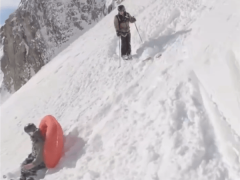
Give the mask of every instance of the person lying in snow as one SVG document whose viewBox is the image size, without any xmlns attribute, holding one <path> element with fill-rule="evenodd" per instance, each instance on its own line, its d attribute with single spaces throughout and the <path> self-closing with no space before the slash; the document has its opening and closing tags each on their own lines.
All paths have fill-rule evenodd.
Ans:
<svg viewBox="0 0 240 180">
<path fill-rule="evenodd" d="M 115 16 L 114 20 L 114 24 L 118 38 L 119 37 L 121 36 L 121 55 L 124 60 L 131 59 L 131 36 L 129 22 L 132 23 L 133 23 L 137 20 L 133 17 L 128 13 L 127 13 L 125 8 L 123 5 L 119 5 L 121 6 L 118 6 L 118 15 Z"/>
<path fill-rule="evenodd" d="M 21 175 L 20 180 L 34 180 L 34 178 L 33 177 L 37 175 L 37 172 L 38 170 L 46 168 L 46 166 L 44 162 L 43 152 L 44 144 L 44 139 L 41 134 L 40 129 L 36 128 L 36 127 L 34 124 L 30 123 L 31 124 L 27 124 L 24 128 L 24 131 L 30 136 L 32 143 L 32 153 L 28 155 L 28 156 L 21 165 Z"/>
</svg>

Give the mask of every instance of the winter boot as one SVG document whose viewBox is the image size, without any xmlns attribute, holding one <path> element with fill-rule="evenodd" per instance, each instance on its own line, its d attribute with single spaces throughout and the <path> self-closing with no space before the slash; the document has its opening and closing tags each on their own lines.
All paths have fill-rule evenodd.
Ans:
<svg viewBox="0 0 240 180">
<path fill-rule="evenodd" d="M 132 60 L 132 55 L 130 55 L 132 54 L 128 55 L 128 59 L 131 60 Z"/>
<path fill-rule="evenodd" d="M 122 58 L 124 60 L 128 60 L 128 56 L 127 55 L 123 55 Z"/>
<path fill-rule="evenodd" d="M 29 177 L 25 180 L 34 180 L 34 178 L 33 177 Z"/>
<path fill-rule="evenodd" d="M 21 176 L 19 180 L 26 180 L 26 177 L 22 176 Z"/>
</svg>

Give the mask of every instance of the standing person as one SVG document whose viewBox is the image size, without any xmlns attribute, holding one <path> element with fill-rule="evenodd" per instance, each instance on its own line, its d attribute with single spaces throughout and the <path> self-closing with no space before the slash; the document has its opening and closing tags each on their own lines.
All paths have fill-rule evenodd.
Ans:
<svg viewBox="0 0 240 180">
<path fill-rule="evenodd" d="M 114 20 L 114 24 L 116 31 L 118 37 L 121 37 L 121 55 L 124 60 L 130 59 L 132 58 L 131 53 L 131 36 L 129 22 L 132 23 L 133 23 L 137 20 L 133 17 L 128 13 L 127 13 L 125 8 L 123 5 L 119 5 L 121 6 L 118 6 L 118 15 L 115 16 Z"/>
<path fill-rule="evenodd" d="M 42 137 L 40 129 L 37 128 L 34 124 L 30 123 L 31 124 L 27 124 L 24 128 L 24 131 L 30 136 L 32 143 L 32 153 L 28 155 L 28 156 L 25 160 L 21 165 L 21 176 L 20 180 L 34 180 L 33 176 L 36 176 L 36 174 L 38 170 L 46 168 L 44 161 L 43 153 L 44 145 L 44 138 Z"/>
</svg>

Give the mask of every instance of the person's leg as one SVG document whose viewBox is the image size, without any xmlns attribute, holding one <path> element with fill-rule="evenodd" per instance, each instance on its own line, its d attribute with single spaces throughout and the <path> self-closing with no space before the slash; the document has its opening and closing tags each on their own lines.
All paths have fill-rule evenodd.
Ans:
<svg viewBox="0 0 240 180">
<path fill-rule="evenodd" d="M 39 170 L 47 168 L 46 167 L 45 163 L 43 161 L 42 163 L 32 169 L 32 170 L 37 172 Z"/>
<path fill-rule="evenodd" d="M 127 47 L 126 38 L 127 37 L 121 36 L 121 55 L 122 57 L 126 55 L 128 53 L 126 52 L 127 50 L 126 47 L 127 49 L 126 45 Z"/>
<path fill-rule="evenodd" d="M 21 165 L 21 176 L 20 180 L 26 180 L 27 177 L 34 174 L 34 169 L 33 171 L 31 170 L 27 170 L 23 169 L 23 166 L 28 164 L 32 162 L 34 159 L 34 158 L 31 154 L 28 156 L 29 157 L 25 159 Z"/>
<path fill-rule="evenodd" d="M 131 33 L 130 33 L 126 36 L 126 40 L 127 48 L 126 53 L 128 56 L 131 55 Z"/>
<path fill-rule="evenodd" d="M 33 160 L 33 158 L 31 158 L 31 154 L 29 155 L 28 156 L 21 164 L 21 176 L 20 180 L 26 180 L 26 178 L 27 176 L 26 177 L 27 173 L 26 170 L 23 169 L 23 166 L 28 164 L 32 162 Z"/>
<path fill-rule="evenodd" d="M 36 171 L 31 169 L 32 170 L 22 170 L 21 172 L 21 176 L 20 180 L 25 180 L 29 177 L 31 176 L 35 176 L 36 175 Z"/>
</svg>

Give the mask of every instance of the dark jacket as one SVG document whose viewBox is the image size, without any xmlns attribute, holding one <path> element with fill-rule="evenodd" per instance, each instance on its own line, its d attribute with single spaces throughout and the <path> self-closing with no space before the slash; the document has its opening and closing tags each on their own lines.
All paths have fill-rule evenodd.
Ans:
<svg viewBox="0 0 240 180">
<path fill-rule="evenodd" d="M 44 148 L 44 138 L 43 138 L 39 129 L 38 129 L 31 135 L 32 147 L 32 153 L 31 153 L 34 158 L 35 158 L 32 163 L 35 167 L 36 166 L 42 163 L 43 161 L 44 163 L 44 154 L 43 156 Z"/>
<path fill-rule="evenodd" d="M 124 33 L 129 33 L 130 31 L 129 21 L 131 23 L 133 23 L 137 20 L 128 13 L 126 11 L 123 16 L 119 14 L 115 16 L 114 21 L 114 25 L 117 32 Z"/>
</svg>

